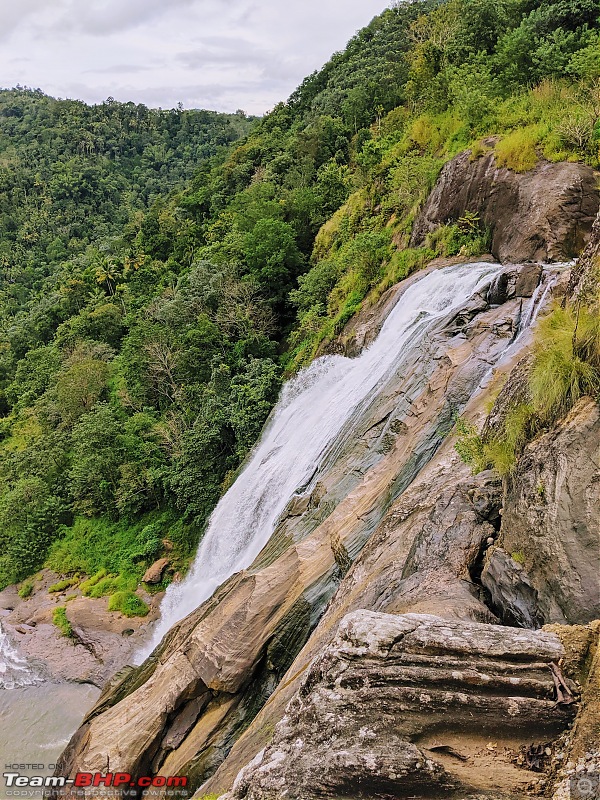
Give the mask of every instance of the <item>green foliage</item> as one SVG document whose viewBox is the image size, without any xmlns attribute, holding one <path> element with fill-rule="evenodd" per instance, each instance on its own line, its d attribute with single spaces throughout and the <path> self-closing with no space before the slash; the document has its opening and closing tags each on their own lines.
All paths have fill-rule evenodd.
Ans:
<svg viewBox="0 0 600 800">
<path fill-rule="evenodd" d="M 118 593 L 126 593 L 137 587 L 137 580 L 134 578 L 129 578 L 117 575 L 114 576 L 108 575 L 95 582 L 91 587 L 86 588 L 86 596 L 97 598 L 114 595 Z"/>
<path fill-rule="evenodd" d="M 530 389 L 533 407 L 543 421 L 556 419 L 564 414 L 584 395 L 598 396 L 600 392 L 600 318 L 595 312 L 584 307 L 557 307 L 539 323 L 534 348 L 534 360 L 530 375 Z"/>
<path fill-rule="evenodd" d="M 361 309 L 437 255 L 476 256 L 489 249 L 489 232 L 473 215 L 448 221 L 419 250 L 408 247 L 415 217 L 447 159 L 471 146 L 473 159 L 493 147 L 499 164 L 522 172 L 542 158 L 599 164 L 597 0 L 446 0 L 416 0 L 385 10 L 263 120 L 178 109 L 162 111 L 110 100 L 92 107 L 25 89 L 0 92 L 0 586 L 23 579 L 45 564 L 64 574 L 86 573 L 85 592 L 132 591 L 147 565 L 163 553 L 163 539 L 170 539 L 174 568 L 184 570 L 209 515 L 256 440 L 278 395 L 282 373 L 303 367 Z M 594 345 L 583 318 L 570 352 L 540 346 L 537 371 L 532 375 L 533 415 L 548 418 L 595 386 Z M 534 423 L 515 412 L 503 439 L 486 443 L 483 458 L 507 472 Z"/>
<path fill-rule="evenodd" d="M 92 575 L 86 580 L 81 583 L 79 587 L 83 595 L 90 596 L 91 591 L 99 582 L 102 578 L 106 577 L 106 569 L 102 568 L 101 570 Z"/>
<path fill-rule="evenodd" d="M 149 612 L 149 608 L 144 601 L 131 591 L 119 591 L 111 595 L 108 605 L 108 611 L 118 611 L 127 617 L 145 617 Z"/>
<path fill-rule="evenodd" d="M 34 586 L 32 580 L 28 580 L 23 582 L 18 592 L 19 597 L 23 599 L 30 597 L 33 591 Z"/>
<path fill-rule="evenodd" d="M 540 141 L 540 132 L 538 126 L 531 126 L 515 130 L 497 144 L 495 150 L 496 159 L 498 164 L 516 172 L 523 172 L 533 169 L 539 160 L 536 148 Z"/>
<path fill-rule="evenodd" d="M 173 512 L 156 512 L 142 516 L 134 521 L 113 521 L 105 517 L 77 517 L 72 526 L 63 528 L 60 537 L 51 547 L 45 565 L 55 571 L 84 573 L 90 576 L 79 588 L 85 594 L 90 593 L 101 580 L 110 579 L 114 576 L 125 576 L 129 579 L 139 580 L 148 566 L 161 554 L 163 546 L 162 541 L 168 537 L 177 548 L 172 558 L 176 561 L 180 552 L 186 559 L 197 543 L 199 536 L 199 529 L 175 519 Z"/>
<path fill-rule="evenodd" d="M 59 630 L 62 636 L 69 638 L 73 638 L 73 629 L 67 617 L 65 606 L 60 606 L 53 609 L 52 619 L 53 623 Z"/>
<path fill-rule="evenodd" d="M 471 423 L 462 418 L 455 418 L 455 424 L 454 431 L 457 437 L 455 448 L 462 461 L 471 467 L 475 475 L 487 467 L 487 462 L 484 445 L 476 427 Z"/>
<path fill-rule="evenodd" d="M 80 581 L 80 576 L 75 576 L 71 578 L 64 579 L 48 587 L 48 593 L 61 593 L 66 589 L 78 585 Z"/>
</svg>

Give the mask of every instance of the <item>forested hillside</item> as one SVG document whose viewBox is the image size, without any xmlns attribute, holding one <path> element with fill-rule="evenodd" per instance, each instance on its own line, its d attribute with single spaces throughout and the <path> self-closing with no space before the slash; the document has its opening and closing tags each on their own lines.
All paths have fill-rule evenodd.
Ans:
<svg viewBox="0 0 600 800">
<path fill-rule="evenodd" d="M 540 160 L 580 160 L 598 166 L 600 138 L 600 4 L 594 0 L 451 0 L 441 3 L 416 0 L 385 11 L 251 130 L 243 115 L 225 117 L 202 112 L 153 112 L 132 104 L 107 103 L 94 109 L 23 90 L 0 94 L 1 414 L 0 584 L 30 576 L 46 562 L 59 572 L 95 575 L 90 592 L 131 591 L 147 565 L 172 543 L 174 566 L 184 569 L 209 513 L 257 437 L 278 394 L 282 376 L 301 367 L 365 303 L 436 255 L 477 254 L 489 248 L 489 233 L 475 216 L 450 222 L 418 249 L 408 248 L 414 216 L 446 160 L 470 146 L 473 158 L 494 149 L 498 163 L 520 172 L 530 169 Z M 243 142 L 221 149 L 244 133 Z"/>
</svg>

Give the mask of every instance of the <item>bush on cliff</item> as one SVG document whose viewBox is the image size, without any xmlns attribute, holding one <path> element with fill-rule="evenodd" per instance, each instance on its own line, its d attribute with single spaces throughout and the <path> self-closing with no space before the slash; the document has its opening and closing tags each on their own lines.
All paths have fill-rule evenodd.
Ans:
<svg viewBox="0 0 600 800">
<path fill-rule="evenodd" d="M 527 399 L 515 403 L 507 409 L 500 429 L 482 439 L 476 428 L 462 420 L 457 421 L 455 432 L 458 437 L 456 448 L 462 460 L 471 466 L 474 472 L 493 467 L 502 475 L 508 475 L 512 472 L 523 449 L 541 430 L 546 429 L 565 416 L 580 398 L 587 395 L 600 400 L 600 316 L 595 309 L 578 303 L 574 305 L 557 306 L 538 323 L 535 335 L 532 360 L 527 377 Z"/>
</svg>

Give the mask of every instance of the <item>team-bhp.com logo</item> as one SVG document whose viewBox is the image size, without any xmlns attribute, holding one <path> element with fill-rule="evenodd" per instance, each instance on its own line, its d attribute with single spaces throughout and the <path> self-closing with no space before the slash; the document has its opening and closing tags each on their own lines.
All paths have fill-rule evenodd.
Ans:
<svg viewBox="0 0 600 800">
<path fill-rule="evenodd" d="M 596 772 L 588 772 L 572 775 L 569 779 L 571 800 L 600 800 L 600 773 Z"/>
<path fill-rule="evenodd" d="M 23 775 L 17 772 L 6 772 L 2 774 L 10 797 L 29 796 L 27 792 L 22 792 L 18 790 L 73 787 L 75 789 L 104 788 L 123 789 L 127 788 L 149 790 L 156 788 L 181 789 L 187 787 L 187 777 L 181 776 L 148 776 L 134 777 L 128 773 L 117 772 L 104 774 L 82 772 L 76 774 L 74 778 L 69 778 L 58 776 L 31 776 Z"/>
</svg>

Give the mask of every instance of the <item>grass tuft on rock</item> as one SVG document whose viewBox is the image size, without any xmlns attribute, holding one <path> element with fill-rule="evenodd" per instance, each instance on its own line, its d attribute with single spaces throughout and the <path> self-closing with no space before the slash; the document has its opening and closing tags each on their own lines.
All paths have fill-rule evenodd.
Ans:
<svg viewBox="0 0 600 800">
<path fill-rule="evenodd" d="M 53 610 L 52 619 L 53 623 L 59 630 L 62 635 L 68 638 L 72 638 L 73 634 L 72 627 L 66 615 L 66 607 L 60 606 Z"/>
<path fill-rule="evenodd" d="M 147 604 L 131 591 L 118 591 L 109 598 L 108 611 L 119 611 L 127 617 L 143 617 L 147 615 L 150 609 Z"/>
</svg>

